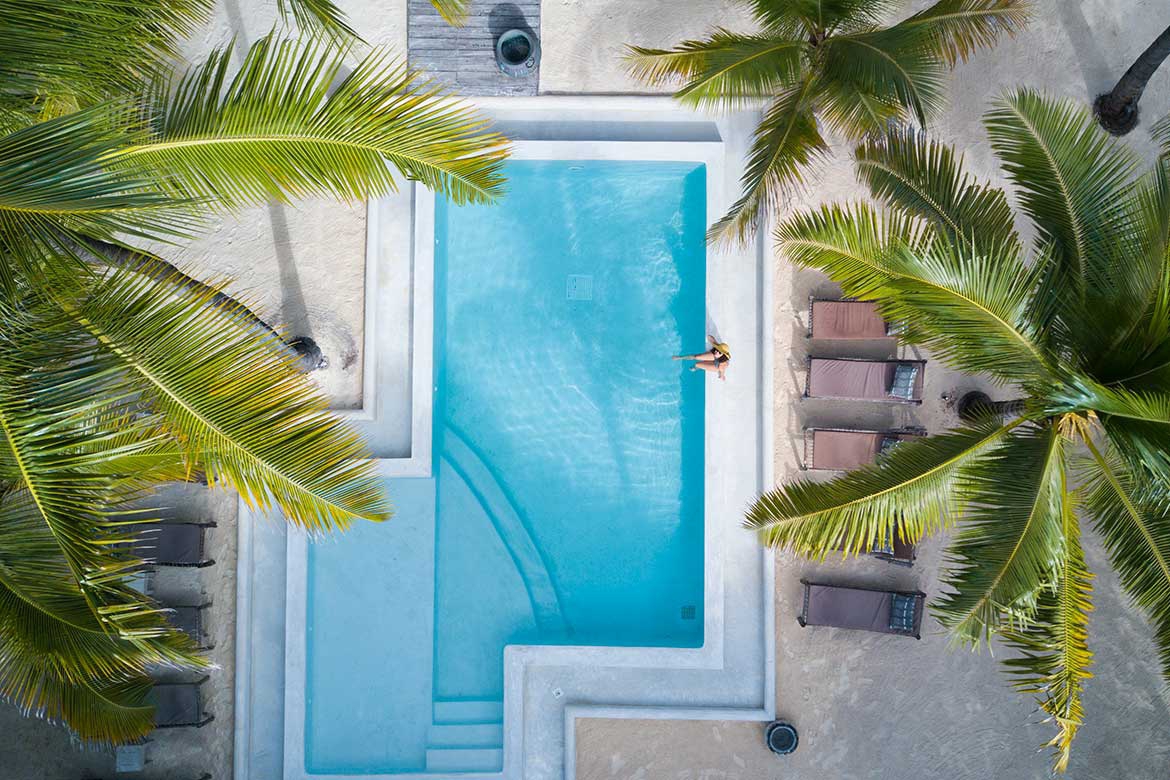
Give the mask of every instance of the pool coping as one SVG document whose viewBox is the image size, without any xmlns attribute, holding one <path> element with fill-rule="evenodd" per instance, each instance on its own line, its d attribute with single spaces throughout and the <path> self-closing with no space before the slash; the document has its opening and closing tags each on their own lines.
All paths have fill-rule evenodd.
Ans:
<svg viewBox="0 0 1170 780">
<path fill-rule="evenodd" d="M 529 667 L 688 669 L 723 669 L 724 659 L 724 573 L 722 516 L 729 510 L 723 495 L 710 488 L 714 451 L 710 424 L 705 423 L 704 585 L 704 645 L 699 648 L 628 648 L 556 646 L 510 646 L 505 649 L 504 769 L 497 773 L 459 773 L 458 777 L 525 777 L 526 683 Z M 307 537 L 291 531 L 286 536 L 284 635 L 283 776 L 289 780 L 342 780 L 356 775 L 307 774 L 304 767 L 305 621 Z M 695 140 L 690 132 L 679 140 L 520 140 L 513 144 L 516 159 L 619 159 L 696 161 L 706 164 L 708 222 L 722 212 L 727 202 L 725 159 L 730 153 L 725 140 Z M 570 701 L 559 705 L 563 712 L 562 777 L 575 778 L 575 722 L 582 717 L 768 720 L 774 715 L 773 559 L 762 551 L 763 684 L 758 707 L 626 705 Z M 416 184 L 412 197 L 412 294 L 411 298 L 412 398 L 429 399 L 432 392 L 434 197 Z M 485 99 L 474 101 L 499 120 L 525 123 L 528 112 L 538 117 L 567 110 L 587 113 L 581 121 L 588 124 L 598 111 L 640 116 L 651 110 L 660 124 L 664 113 L 695 126 L 713 121 L 660 98 L 553 97 Z M 241 579 L 237 597 L 236 779 L 255 780 L 248 769 L 255 747 L 250 735 L 252 621 L 251 584 L 252 533 L 242 509 L 239 534 Z M 771 264 L 763 261 L 760 241 L 751 250 L 758 262 L 757 340 L 755 421 L 759 435 L 759 451 L 745 454 L 756 472 L 757 490 L 770 485 L 772 456 L 771 349 Z M 376 384 L 378 287 L 379 267 L 394 260 L 379 250 L 377 200 L 368 206 L 365 381 Z M 411 402 L 411 457 L 379 460 L 379 472 L 386 476 L 419 477 L 431 476 L 431 405 Z M 725 419 L 729 411 L 718 386 L 712 386 L 705 396 L 705 420 Z M 377 422 L 377 389 L 363 396 L 363 409 L 349 416 Z M 368 780 L 400 780 L 442 777 L 435 773 L 361 774 Z M 710 311 L 713 288 L 721 281 L 712 270 L 713 255 L 707 252 L 707 298 Z"/>
</svg>

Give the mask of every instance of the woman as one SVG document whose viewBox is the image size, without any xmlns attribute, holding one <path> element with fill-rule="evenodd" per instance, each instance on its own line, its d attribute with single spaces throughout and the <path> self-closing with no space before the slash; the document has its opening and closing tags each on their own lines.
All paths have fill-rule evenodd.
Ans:
<svg viewBox="0 0 1170 780">
<path fill-rule="evenodd" d="M 689 370 L 694 371 L 699 370 L 717 373 L 720 380 L 725 380 L 725 373 L 730 360 L 730 351 L 727 344 L 716 340 L 714 335 L 707 336 L 712 347 L 706 352 L 697 354 L 672 356 L 673 360 L 693 360 L 697 362 Z"/>
</svg>

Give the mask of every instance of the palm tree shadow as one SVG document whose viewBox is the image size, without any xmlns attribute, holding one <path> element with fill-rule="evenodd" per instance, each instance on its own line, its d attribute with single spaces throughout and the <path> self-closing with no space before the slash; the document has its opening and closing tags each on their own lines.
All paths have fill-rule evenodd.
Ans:
<svg viewBox="0 0 1170 780">
<path fill-rule="evenodd" d="M 1060 4 L 1060 23 L 1078 55 L 1075 59 L 1081 71 L 1086 87 L 1086 95 L 1091 99 L 1111 88 L 1113 80 L 1112 70 L 1098 41 L 1097 35 L 1090 26 L 1084 15 L 1080 0 L 1067 0 Z"/>
</svg>

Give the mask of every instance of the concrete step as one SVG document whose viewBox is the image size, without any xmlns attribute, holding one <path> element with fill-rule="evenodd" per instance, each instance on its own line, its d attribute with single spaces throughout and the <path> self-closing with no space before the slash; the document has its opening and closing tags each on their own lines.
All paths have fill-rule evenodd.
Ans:
<svg viewBox="0 0 1170 780">
<path fill-rule="evenodd" d="M 435 724 L 428 729 L 427 744 L 428 748 L 497 748 L 503 746 L 503 723 L 462 723 L 460 724 Z"/>
<path fill-rule="evenodd" d="M 426 772 L 497 772 L 503 769 L 503 748 L 429 748 L 426 752 Z"/>
<path fill-rule="evenodd" d="M 472 724 L 503 723 L 503 702 L 499 700 L 434 700 L 433 705 L 433 723 L 438 725 L 449 724 Z"/>
</svg>

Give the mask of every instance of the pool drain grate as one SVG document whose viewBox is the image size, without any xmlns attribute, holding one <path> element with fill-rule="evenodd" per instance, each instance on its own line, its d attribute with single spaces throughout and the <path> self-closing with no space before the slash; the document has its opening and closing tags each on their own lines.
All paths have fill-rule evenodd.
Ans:
<svg viewBox="0 0 1170 780">
<path fill-rule="evenodd" d="M 692 605 L 681 606 L 681 618 L 684 620 L 692 620 L 696 618 L 696 607 Z"/>
<path fill-rule="evenodd" d="M 572 301 L 591 301 L 593 297 L 593 277 L 589 275 L 569 274 L 566 280 L 566 299 Z"/>
</svg>

